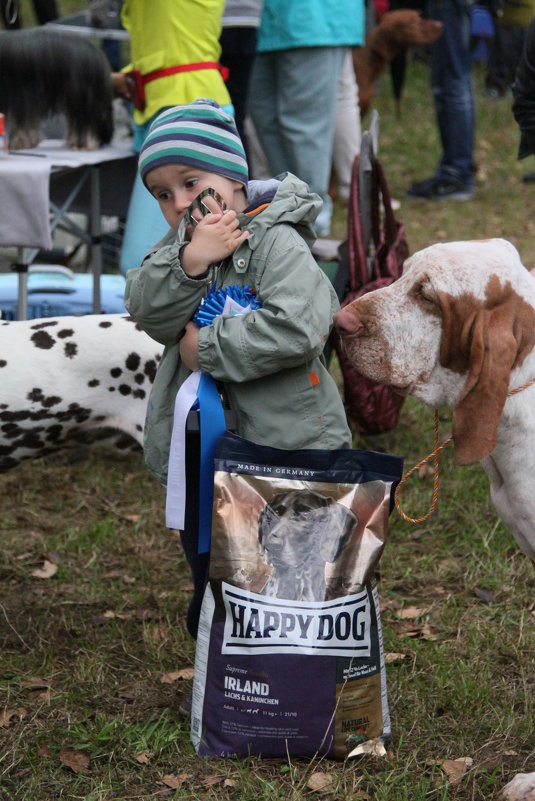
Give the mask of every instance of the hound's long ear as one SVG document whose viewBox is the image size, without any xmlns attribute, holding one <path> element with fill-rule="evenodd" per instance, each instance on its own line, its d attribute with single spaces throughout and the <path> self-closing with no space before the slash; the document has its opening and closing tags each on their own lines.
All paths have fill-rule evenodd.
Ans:
<svg viewBox="0 0 535 801">
<path fill-rule="evenodd" d="M 508 395 L 511 369 L 520 365 L 535 341 L 534 311 L 508 284 L 503 288 L 497 278 L 488 283 L 486 301 L 479 301 L 473 297 L 455 298 L 440 293 L 443 323 L 440 359 L 442 365 L 456 371 L 468 373 L 462 396 L 453 411 L 453 437 L 456 464 L 463 465 L 478 461 L 490 454 L 496 445 L 498 424 Z"/>
</svg>

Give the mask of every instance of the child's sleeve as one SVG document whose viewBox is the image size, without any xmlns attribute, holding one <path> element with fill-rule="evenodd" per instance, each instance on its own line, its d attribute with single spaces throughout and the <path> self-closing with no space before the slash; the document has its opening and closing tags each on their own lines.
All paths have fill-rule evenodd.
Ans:
<svg viewBox="0 0 535 801">
<path fill-rule="evenodd" d="M 210 270 L 203 278 L 193 278 L 185 274 L 180 263 L 180 244 L 173 236 L 173 241 L 149 253 L 140 268 L 129 270 L 126 276 L 125 305 L 129 313 L 152 338 L 165 345 L 175 344 L 183 335 L 186 323 L 191 320 L 196 309 L 213 281 L 213 276 Z"/>
<path fill-rule="evenodd" d="M 248 381 L 308 362 L 322 353 L 332 326 L 332 316 L 340 308 L 332 285 L 316 263 L 306 243 L 292 228 L 282 247 L 275 235 L 257 290 L 263 308 L 241 316 L 215 318 L 213 325 L 201 329 L 199 335 L 199 360 L 201 369 L 221 381 Z"/>
</svg>

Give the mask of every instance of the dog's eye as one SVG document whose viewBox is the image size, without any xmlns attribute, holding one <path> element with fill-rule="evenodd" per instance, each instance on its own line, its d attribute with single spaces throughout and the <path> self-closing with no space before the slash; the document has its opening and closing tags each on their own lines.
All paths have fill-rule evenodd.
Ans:
<svg viewBox="0 0 535 801">
<path fill-rule="evenodd" d="M 426 285 L 421 283 L 415 285 L 414 290 L 414 295 L 417 300 L 425 304 L 436 305 L 436 299 L 432 290 Z"/>
</svg>

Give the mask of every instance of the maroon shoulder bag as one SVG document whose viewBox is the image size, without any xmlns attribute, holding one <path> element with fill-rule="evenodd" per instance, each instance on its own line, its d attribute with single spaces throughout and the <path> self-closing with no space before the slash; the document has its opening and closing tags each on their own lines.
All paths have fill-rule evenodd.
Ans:
<svg viewBox="0 0 535 801">
<path fill-rule="evenodd" d="M 359 156 L 354 161 L 348 212 L 348 238 L 346 251 L 348 264 L 348 290 L 341 302 L 342 308 L 365 293 L 390 284 L 401 275 L 403 263 L 409 254 L 404 225 L 395 219 L 388 187 L 381 164 L 376 158 L 372 158 L 371 187 L 371 245 L 368 249 L 371 255 L 367 258 L 363 229 L 362 210 L 362 201 L 359 190 Z M 350 423 L 355 430 L 364 435 L 382 433 L 393 429 L 397 423 L 403 400 L 391 387 L 367 379 L 356 371 L 346 354 L 338 334 L 333 328 L 332 339 L 342 372 L 345 404 Z"/>
</svg>

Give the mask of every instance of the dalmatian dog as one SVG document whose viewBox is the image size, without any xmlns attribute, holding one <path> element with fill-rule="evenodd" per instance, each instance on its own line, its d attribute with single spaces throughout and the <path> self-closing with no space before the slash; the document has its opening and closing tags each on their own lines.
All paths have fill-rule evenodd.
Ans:
<svg viewBox="0 0 535 801">
<path fill-rule="evenodd" d="M 16 467 L 22 460 L 37 457 L 75 445 L 105 442 L 123 450 L 142 446 L 144 423 L 148 398 L 163 348 L 144 333 L 127 314 L 108 314 L 35 319 L 26 321 L 0 321 L 0 472 Z"/>
<path fill-rule="evenodd" d="M 357 523 L 357 519 L 352 511 L 336 501 L 312 491 L 291 490 L 277 493 L 259 514 L 258 535 L 261 552 L 272 567 L 272 571 L 262 591 L 264 595 L 292 600 L 309 601 L 325 601 L 326 593 L 325 565 L 335 561 L 349 541 Z"/>
</svg>

